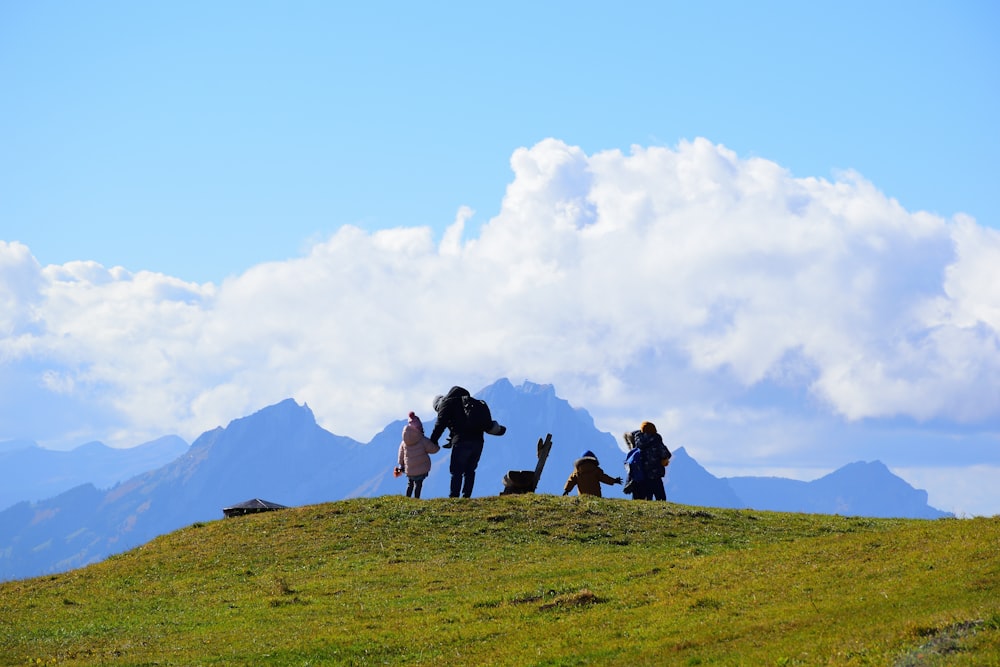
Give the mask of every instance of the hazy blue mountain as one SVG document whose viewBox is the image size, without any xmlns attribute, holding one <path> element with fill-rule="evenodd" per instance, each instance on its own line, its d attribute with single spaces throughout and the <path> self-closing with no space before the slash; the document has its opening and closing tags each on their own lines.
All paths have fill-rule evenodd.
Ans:
<svg viewBox="0 0 1000 667">
<path fill-rule="evenodd" d="M 8 440 L 4 441 L 0 441 L 0 454 L 37 446 L 36 442 L 28 440 Z"/>
<path fill-rule="evenodd" d="M 742 508 L 746 505 L 725 479 L 721 479 L 712 475 L 699 464 L 681 447 L 674 451 L 669 465 L 664 483 L 668 501 L 691 505 L 730 508 Z"/>
<path fill-rule="evenodd" d="M 914 488 L 893 473 L 881 461 L 851 463 L 821 478 L 810 482 L 770 477 L 731 477 L 726 480 L 747 506 L 755 509 L 781 511 L 884 517 L 901 517 L 935 519 L 954 515 L 928 506 L 928 492 Z"/>
<path fill-rule="evenodd" d="M 43 448 L 30 441 L 8 441 L 0 444 L 0 509 L 25 500 L 33 501 L 51 497 L 87 482 L 99 488 L 105 488 L 144 472 L 156 469 L 177 458 L 188 448 L 188 444 L 176 436 L 167 436 L 144 444 L 125 449 L 111 448 L 99 442 L 91 442 L 68 451 L 56 451 Z"/>
<path fill-rule="evenodd" d="M 82 566 L 144 543 L 154 537 L 196 522 L 221 518 L 221 508 L 256 497 L 286 505 L 302 505 L 338 499 L 336 479 L 340 476 L 346 453 L 360 444 L 348 438 L 336 436 L 318 427 L 310 409 L 289 399 L 201 435 L 180 458 L 156 470 L 142 474 L 104 491 L 86 484 L 44 501 L 19 503 L 0 513 L 0 580 L 45 574 Z"/>
<path fill-rule="evenodd" d="M 405 492 L 405 479 L 392 477 L 404 420 L 394 421 L 365 445 L 319 428 L 310 409 L 289 399 L 201 435 L 181 456 L 165 465 L 103 490 L 89 483 L 44 500 L 18 503 L 0 513 L 0 580 L 34 576 L 78 567 L 139 545 L 156 536 L 198 521 L 221 519 L 222 508 L 255 498 L 290 506 Z M 498 495 L 507 470 L 531 470 L 535 468 L 537 440 L 551 432 L 553 445 L 537 492 L 560 495 L 574 462 L 586 449 L 595 453 L 610 476 L 622 476 L 624 453 L 613 435 L 597 430 L 590 415 L 556 396 L 553 386 L 526 382 L 516 387 L 504 378 L 477 393 L 489 403 L 494 417 L 509 428 L 504 437 L 487 437 L 473 496 Z M 926 493 L 915 490 L 880 464 L 853 464 L 812 483 L 746 478 L 721 479 L 712 476 L 681 448 L 677 449 L 667 472 L 667 498 L 673 502 L 710 507 L 764 507 L 762 498 L 790 498 L 787 510 L 878 516 L 942 516 L 926 504 Z M 433 455 L 433 469 L 424 486 L 424 499 L 448 495 L 450 449 Z M 428 435 L 435 424 L 432 406 L 402 406 L 401 417 L 412 408 L 422 417 Z M 621 485 L 603 487 L 607 497 L 624 498 Z"/>
</svg>

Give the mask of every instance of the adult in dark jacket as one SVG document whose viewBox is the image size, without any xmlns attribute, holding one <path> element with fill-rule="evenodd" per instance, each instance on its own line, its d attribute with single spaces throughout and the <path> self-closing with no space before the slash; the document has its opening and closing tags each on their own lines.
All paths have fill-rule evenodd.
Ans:
<svg viewBox="0 0 1000 667">
<path fill-rule="evenodd" d="M 630 440 L 641 452 L 640 459 L 645 479 L 633 495 L 634 499 L 657 500 L 666 501 L 664 484 L 665 470 L 672 455 L 664 443 L 654 424 L 645 420 L 639 429 L 626 436 L 626 440 Z"/>
<path fill-rule="evenodd" d="M 448 442 L 443 447 L 452 449 L 450 465 L 451 480 L 449 497 L 471 497 L 475 479 L 475 473 L 483 450 L 485 433 L 498 436 L 503 435 L 507 429 L 493 420 L 486 428 L 468 424 L 463 405 L 463 398 L 471 396 L 467 389 L 454 385 L 445 396 L 435 397 L 433 406 L 437 414 L 435 425 L 429 439 L 437 445 L 446 428 L 449 432 Z"/>
</svg>

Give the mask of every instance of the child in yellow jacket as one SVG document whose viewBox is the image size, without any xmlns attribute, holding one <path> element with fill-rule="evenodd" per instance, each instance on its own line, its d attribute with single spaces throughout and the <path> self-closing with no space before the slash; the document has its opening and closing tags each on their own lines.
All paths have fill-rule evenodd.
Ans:
<svg viewBox="0 0 1000 667">
<path fill-rule="evenodd" d="M 602 470 L 595 454 L 588 450 L 578 459 L 574 463 L 574 471 L 569 477 L 564 488 L 564 495 L 568 495 L 576 485 L 579 495 L 591 495 L 601 497 L 601 483 L 610 484 L 622 484 L 622 477 L 612 478 Z"/>
</svg>

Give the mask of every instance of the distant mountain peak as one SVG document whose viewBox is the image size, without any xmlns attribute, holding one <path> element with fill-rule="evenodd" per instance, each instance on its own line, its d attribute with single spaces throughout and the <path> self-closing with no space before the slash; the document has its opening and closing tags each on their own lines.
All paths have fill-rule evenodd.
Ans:
<svg viewBox="0 0 1000 667">
<path fill-rule="evenodd" d="M 20 439 L 14 440 L 0 441 L 0 453 L 11 452 L 28 449 L 35 449 L 39 448 L 36 442 L 29 440 Z"/>
<path fill-rule="evenodd" d="M 479 393 L 494 396 L 511 396 L 517 394 L 525 396 L 533 396 L 546 398 L 551 397 L 555 397 L 555 389 L 553 384 L 540 384 L 525 379 L 521 384 L 515 387 L 511 381 L 507 378 L 501 378 L 484 388 Z"/>
<path fill-rule="evenodd" d="M 553 384 L 540 384 L 525 380 L 522 383 L 518 389 L 523 393 L 531 395 L 542 396 L 555 396 L 555 389 Z"/>
<path fill-rule="evenodd" d="M 781 478 L 741 477 L 728 478 L 729 483 L 746 504 L 752 508 L 780 511 L 802 511 L 820 513 L 882 517 L 939 518 L 953 515 L 929 506 L 927 492 L 913 487 L 893 472 L 880 460 L 870 462 L 858 461 L 843 466 L 824 476 L 809 482 Z"/>
<path fill-rule="evenodd" d="M 816 481 L 818 481 L 829 478 L 847 478 L 861 480 L 883 480 L 890 479 L 904 481 L 897 477 L 882 461 L 875 460 L 869 462 L 861 461 L 857 461 L 844 465 Z"/>
<path fill-rule="evenodd" d="M 240 432 L 245 429 L 256 430 L 266 429 L 271 430 L 277 429 L 311 427 L 317 426 L 315 415 L 307 405 L 300 405 L 291 397 L 274 404 L 263 408 L 247 416 L 232 420 L 225 428 L 225 432 Z"/>
<path fill-rule="evenodd" d="M 110 449 L 109 447 L 102 442 L 98 441 L 92 441 L 81 445 L 76 448 L 76 452 L 83 454 L 96 454 L 105 452 Z"/>
<path fill-rule="evenodd" d="M 292 398 L 286 398 L 278 403 L 265 407 L 246 417 L 234 421 L 241 421 L 242 419 L 305 418 L 310 422 L 315 424 L 315 418 L 314 414 L 307 404 L 300 405 Z"/>
<path fill-rule="evenodd" d="M 513 385 L 509 379 L 504 377 L 497 380 L 491 384 L 488 388 L 503 389 L 513 389 Z"/>
</svg>

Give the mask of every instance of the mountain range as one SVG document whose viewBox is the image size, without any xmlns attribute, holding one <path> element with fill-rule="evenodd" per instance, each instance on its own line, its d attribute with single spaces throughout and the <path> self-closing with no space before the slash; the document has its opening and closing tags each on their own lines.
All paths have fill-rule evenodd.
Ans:
<svg viewBox="0 0 1000 667">
<path fill-rule="evenodd" d="M 90 442 L 69 451 L 58 451 L 42 448 L 32 441 L 18 440 L 0 442 L 0 510 L 23 500 L 40 500 L 85 483 L 91 483 L 100 488 L 105 488 L 166 464 L 183 454 L 189 446 L 181 437 L 171 435 L 132 448 L 111 448 L 99 442 Z"/>
<path fill-rule="evenodd" d="M 24 578 L 80 567 L 142 544 L 155 537 L 196 522 L 222 518 L 222 508 L 256 498 L 288 506 L 314 504 L 354 497 L 404 493 L 406 479 L 393 477 L 404 419 L 392 422 L 366 444 L 321 429 L 309 407 L 288 399 L 205 433 L 174 457 L 181 439 L 172 437 L 149 443 L 144 452 L 105 468 L 85 482 L 41 500 L 29 496 L 0 512 L 0 580 Z M 669 501 L 688 505 L 884 517 L 935 518 L 952 516 L 927 505 L 927 493 L 910 486 L 879 462 L 855 462 L 813 482 L 753 477 L 717 478 L 679 447 L 672 458 L 665 484 Z M 499 494 L 506 471 L 535 469 L 537 440 L 551 433 L 553 444 L 536 492 L 560 495 L 575 460 L 587 449 L 595 453 L 610 476 L 622 476 L 624 452 L 613 435 L 597 430 L 590 414 L 558 397 L 553 387 L 526 382 L 516 387 L 503 378 L 476 394 L 490 405 L 494 418 L 508 428 L 504 437 L 487 436 L 473 496 Z M 448 495 L 450 449 L 432 456 L 433 468 L 423 487 L 423 499 Z M 173 459 L 130 477 L 122 473 L 144 456 L 148 462 L 173 455 Z M 38 460 L 39 453 L 21 443 L 0 443 L 0 461 L 18 461 L 1 457 L 27 449 Z M 109 449 L 95 443 L 73 450 L 83 460 Z M 605 496 L 624 498 L 620 485 L 605 487 Z M 423 415 L 428 433 L 433 424 L 433 411 Z M 18 469 L 5 467 L 5 479 L 18 477 Z M 20 484 L 29 484 L 29 476 L 22 471 Z M 45 469 L 29 468 L 42 475 Z"/>
</svg>

